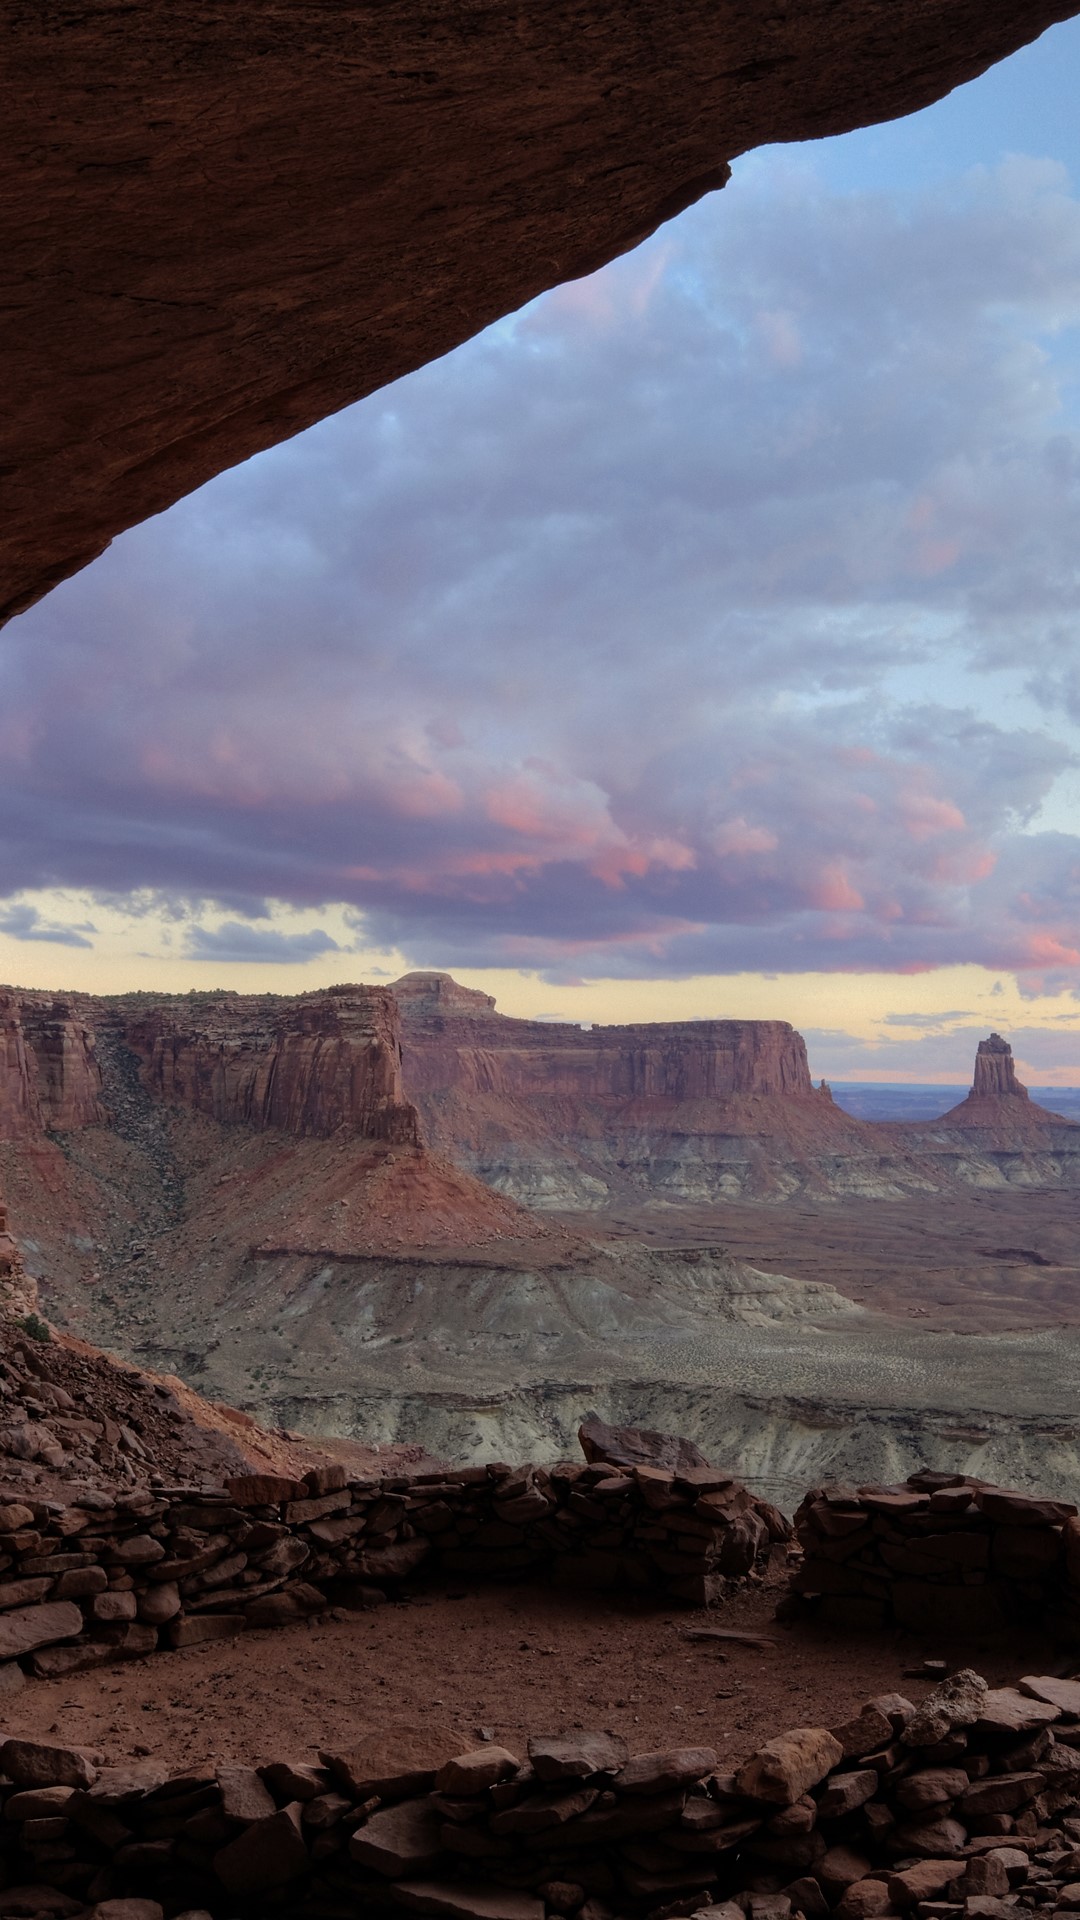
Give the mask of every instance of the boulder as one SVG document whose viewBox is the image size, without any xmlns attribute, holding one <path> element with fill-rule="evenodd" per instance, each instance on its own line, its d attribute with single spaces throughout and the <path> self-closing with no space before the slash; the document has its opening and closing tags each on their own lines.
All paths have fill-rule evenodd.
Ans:
<svg viewBox="0 0 1080 1920">
<path fill-rule="evenodd" d="M 1027 1697 L 1012 1687 L 986 1691 L 977 1717 L 979 1729 L 991 1732 L 1024 1734 L 1033 1732 L 1058 1720 L 1061 1716 L 1059 1707 Z"/>
<path fill-rule="evenodd" d="M 903 1911 L 937 1897 L 964 1872 L 966 1863 L 962 1858 L 921 1859 L 911 1866 L 890 1875 L 887 1882 L 888 1892 L 893 1906 Z"/>
<path fill-rule="evenodd" d="M 441 1793 L 458 1796 L 478 1795 L 499 1782 L 510 1777 L 519 1770 L 520 1762 L 510 1751 L 498 1745 L 489 1745 L 456 1756 L 442 1765 L 435 1776 L 435 1786 Z"/>
<path fill-rule="evenodd" d="M 306 1482 L 292 1477 L 265 1473 L 253 1473 L 229 1477 L 226 1481 L 226 1490 L 232 1500 L 239 1506 L 278 1506 L 285 1502 L 302 1499 L 308 1491 Z"/>
<path fill-rule="evenodd" d="M 908 1746 L 927 1746 L 936 1744 L 945 1738 L 953 1726 L 969 1726 L 979 1719 L 989 1692 L 986 1681 L 971 1669 L 962 1669 L 946 1679 L 923 1700 L 901 1733 L 901 1740 Z"/>
<path fill-rule="evenodd" d="M 695 1444 L 683 1438 L 650 1430 L 609 1426 L 594 1413 L 587 1414 L 578 1429 L 579 1442 L 588 1462 L 604 1462 L 621 1468 L 650 1467 L 675 1471 L 681 1469 L 710 1467 L 707 1458 Z"/>
<path fill-rule="evenodd" d="M 875 1795 L 879 1784 L 878 1774 L 871 1768 L 841 1773 L 833 1773 L 827 1780 L 818 1798 L 818 1816 L 823 1819 L 839 1818 L 853 1811 Z"/>
<path fill-rule="evenodd" d="M 4 1741 L 0 1749 L 0 1770 L 19 1788 L 89 1788 L 97 1777 L 97 1769 L 82 1750 L 21 1739 L 14 1738 Z"/>
<path fill-rule="evenodd" d="M 242 1897 L 276 1892 L 308 1869 L 309 1858 L 301 1830 L 301 1803 L 293 1803 L 266 1818 L 256 1820 L 214 1856 L 214 1870 L 228 1891 Z"/>
<path fill-rule="evenodd" d="M 246 1824 L 268 1817 L 276 1811 L 276 1804 L 260 1776 L 254 1769 L 241 1766 L 222 1766 L 217 1769 L 217 1780 L 221 1795 L 221 1813 L 225 1818 Z"/>
<path fill-rule="evenodd" d="M 822 1780 L 843 1758 L 841 1744 L 824 1728 L 802 1728 L 781 1735 L 768 1742 L 741 1768 L 736 1776 L 737 1791 L 748 1798 L 789 1805 Z"/>
<path fill-rule="evenodd" d="M 68 1600 L 13 1609 L 0 1615 L 0 1661 L 13 1659 L 60 1641 L 74 1638 L 83 1631 L 83 1616 L 78 1606 Z"/>
<path fill-rule="evenodd" d="M 442 1813 L 427 1798 L 402 1801 L 375 1812 L 352 1836 L 348 1847 L 352 1858 L 389 1879 L 399 1879 L 411 1873 L 422 1872 L 439 1862 L 444 1853 L 441 1837 Z"/>
<path fill-rule="evenodd" d="M 459 1754 L 460 1740 L 453 1732 L 437 1723 L 400 1722 L 360 1735 L 347 1752 L 321 1751 L 320 1759 L 358 1804 L 374 1796 L 395 1798 L 427 1792 L 434 1784 L 437 1771 Z"/>
</svg>

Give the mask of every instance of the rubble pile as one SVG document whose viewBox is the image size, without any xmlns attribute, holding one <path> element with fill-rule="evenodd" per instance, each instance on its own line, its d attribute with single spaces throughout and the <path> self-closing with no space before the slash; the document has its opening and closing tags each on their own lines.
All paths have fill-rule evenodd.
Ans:
<svg viewBox="0 0 1080 1920">
<path fill-rule="evenodd" d="M 829 1486 L 808 1492 L 795 1516 L 795 1537 L 804 1557 L 790 1581 L 798 1610 L 809 1607 L 821 1618 L 847 1629 L 878 1629 L 890 1623 L 916 1631 L 958 1635 L 994 1633 L 1037 1618 L 1065 1642 L 1080 1642 L 1080 1521 L 1074 1504 L 1019 1493 L 967 1477 L 924 1471 L 898 1486 Z"/>
<path fill-rule="evenodd" d="M 889 1920 L 1020 1920 L 1027 1912 L 1060 1917 L 1080 1910 L 1080 1682 L 1033 1676 L 999 1690 L 967 1670 L 948 1679 L 918 1707 L 895 1693 L 868 1702 L 854 1720 L 833 1728 L 800 1728 L 772 1739 L 735 1772 L 724 1772 L 708 1746 L 630 1755 L 620 1737 L 582 1730 L 532 1737 L 525 1758 L 492 1743 L 462 1754 L 432 1726 L 360 1736 L 349 1752 L 323 1751 L 318 1765 L 291 1761 L 173 1774 L 152 1762 L 102 1770 L 80 1750 L 10 1738 L 0 1745 L 0 1866 L 6 1879 L 0 1912 L 102 1920 L 162 1920 L 162 1914 L 230 1920 L 272 1912 L 286 1920 L 354 1920 L 366 1914 L 436 1914 L 455 1920 L 613 1920 L 615 1916 L 694 1915 L 696 1920 Z"/>
<path fill-rule="evenodd" d="M 271 1473 L 237 1473 L 220 1489 L 157 1486 L 77 1493 L 69 1505 L 57 1499 L 27 1499 L 0 1506 L 0 1684 L 19 1684 L 22 1670 L 49 1678 L 118 1659 L 230 1636 L 246 1628 L 294 1624 L 335 1599 L 354 1605 L 376 1604 L 419 1574 L 499 1578 L 554 1578 L 582 1586 L 636 1586 L 700 1605 L 721 1599 L 729 1588 L 764 1572 L 771 1541 L 768 1521 L 743 1485 L 714 1468 L 616 1470 L 605 1463 L 513 1468 L 501 1465 L 348 1482 L 343 1465 L 312 1467 L 302 1480 Z"/>
<path fill-rule="evenodd" d="M 37 1314 L 35 1285 L 22 1274 L 16 1246 L 14 1264 L 5 1267 L 5 1241 L 0 1237 L 0 1295 L 5 1305 L 28 1309 L 19 1320 L 0 1319 L 0 1505 L 29 1502 L 35 1508 L 50 1498 L 67 1507 L 82 1494 L 146 1489 L 153 1479 L 221 1487 L 226 1476 L 250 1467 L 250 1455 L 224 1432 L 193 1417 L 194 1397 L 178 1382 L 146 1374 L 72 1338 L 55 1338 Z M 103 1511 L 112 1502 L 102 1497 Z"/>
</svg>

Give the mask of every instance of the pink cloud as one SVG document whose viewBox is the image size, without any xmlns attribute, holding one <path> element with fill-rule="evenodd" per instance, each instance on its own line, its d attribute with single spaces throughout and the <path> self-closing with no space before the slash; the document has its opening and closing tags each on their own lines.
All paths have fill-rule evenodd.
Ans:
<svg viewBox="0 0 1080 1920">
<path fill-rule="evenodd" d="M 752 826 L 740 815 L 715 827 L 708 838 L 712 850 L 718 857 L 774 852 L 779 844 L 778 836 L 770 829 L 760 826 Z"/>
<path fill-rule="evenodd" d="M 819 909 L 832 912 L 843 911 L 861 912 L 865 904 L 863 896 L 851 883 L 841 863 L 833 863 L 823 868 L 810 888 L 809 895 L 812 904 Z"/>
</svg>

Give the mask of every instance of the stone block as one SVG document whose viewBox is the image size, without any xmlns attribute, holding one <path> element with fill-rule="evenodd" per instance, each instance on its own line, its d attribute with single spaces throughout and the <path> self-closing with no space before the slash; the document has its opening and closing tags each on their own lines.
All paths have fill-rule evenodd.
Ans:
<svg viewBox="0 0 1080 1920">
<path fill-rule="evenodd" d="M 768 1742 L 736 1774 L 737 1791 L 748 1798 L 789 1805 L 826 1776 L 842 1758 L 840 1743 L 825 1728 L 801 1728 L 781 1735 Z"/>
<path fill-rule="evenodd" d="M 593 1774 L 607 1772 L 616 1774 L 625 1767 L 629 1758 L 628 1747 L 622 1737 L 600 1732 L 581 1731 L 557 1735 L 540 1735 L 531 1737 L 528 1742 L 528 1755 L 538 1779 L 545 1784 L 585 1778 Z"/>
</svg>

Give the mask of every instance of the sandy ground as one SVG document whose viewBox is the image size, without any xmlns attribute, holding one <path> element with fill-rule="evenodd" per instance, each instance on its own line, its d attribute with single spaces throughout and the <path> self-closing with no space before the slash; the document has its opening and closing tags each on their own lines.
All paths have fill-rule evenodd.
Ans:
<svg viewBox="0 0 1080 1920">
<path fill-rule="evenodd" d="M 676 1743 L 714 1745 L 725 1761 L 741 1759 L 773 1733 L 800 1724 L 837 1724 L 876 1692 L 899 1690 L 918 1701 L 930 1683 L 902 1677 L 904 1668 L 927 1657 L 951 1656 L 956 1665 L 974 1664 L 994 1685 L 1063 1666 L 1046 1642 L 1033 1636 L 1010 1643 L 945 1647 L 903 1634 L 851 1639 L 802 1626 L 779 1626 L 772 1617 L 784 1570 L 777 1566 L 766 1591 L 749 1591 L 708 1614 L 589 1593 L 510 1587 L 433 1592 L 366 1613 L 337 1612 L 295 1630 L 251 1633 L 236 1640 L 102 1669 L 62 1682 L 32 1682 L 3 1702 L 0 1722 L 6 1735 L 26 1734 L 80 1744 L 112 1763 L 149 1754 L 186 1768 L 233 1760 L 313 1759 L 319 1747 L 345 1747 L 358 1731 L 410 1720 L 449 1730 L 466 1750 L 486 1733 L 523 1756 L 528 1733 L 583 1727 L 618 1731 L 636 1752 Z M 773 1644 L 760 1648 L 691 1642 L 685 1631 L 704 1626 L 761 1630 Z"/>
</svg>

